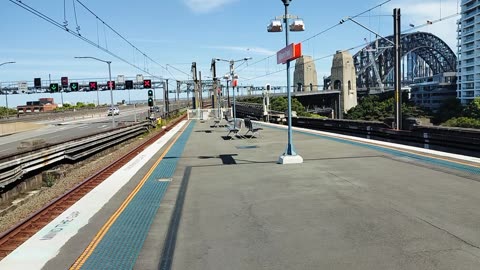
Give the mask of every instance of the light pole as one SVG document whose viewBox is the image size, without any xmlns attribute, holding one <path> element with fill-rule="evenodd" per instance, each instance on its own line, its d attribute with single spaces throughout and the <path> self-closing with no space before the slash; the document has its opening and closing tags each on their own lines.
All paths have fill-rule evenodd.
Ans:
<svg viewBox="0 0 480 270">
<path fill-rule="evenodd" d="M 290 164 L 303 163 L 303 158 L 295 152 L 295 148 L 293 144 L 292 129 L 292 117 L 291 100 L 290 77 L 290 60 L 286 60 L 287 82 L 287 89 L 288 111 L 288 139 L 287 146 L 285 152 L 279 157 L 278 164 Z M 283 19 L 285 28 L 286 46 L 287 48 L 289 45 L 289 27 L 288 23 L 290 18 L 295 19 L 299 18 L 295 16 L 289 16 L 288 11 L 288 6 L 292 0 L 281 0 L 284 5 L 285 11 L 285 15 L 279 18 Z M 268 29 L 269 32 L 281 32 L 282 30 L 281 22 L 277 21 L 272 22 L 269 26 Z M 304 26 L 302 21 L 298 20 L 293 23 L 290 27 L 292 31 L 304 31 Z"/>
<path fill-rule="evenodd" d="M 233 98 L 233 110 L 234 126 L 236 126 L 236 108 L 235 91 L 234 80 L 236 76 L 234 73 L 234 64 L 241 61 L 245 62 L 252 59 L 252 57 L 248 57 L 246 58 L 245 58 L 237 60 L 230 60 L 220 59 L 218 58 L 214 60 L 218 61 L 222 61 L 227 62 L 230 64 L 230 77 L 232 82 Z M 227 80 L 227 97 L 228 95 L 228 78 Z"/>
<path fill-rule="evenodd" d="M 10 117 L 9 116 L 9 115 L 8 108 L 9 110 L 8 103 L 8 96 L 6 90 L 5 92 L 5 96 L 6 112 L 6 118 Z M 17 62 L 10 61 L 12 62 L 8 62 L 0 63 L 0 66 L 8 64 L 12 64 Z M 1 83 L 0 85 L 0 91 L 1 89 Z"/>
<path fill-rule="evenodd" d="M 108 64 L 109 77 L 109 81 L 108 85 L 110 90 L 111 103 L 112 117 L 112 129 L 115 128 L 115 115 L 113 97 L 113 91 L 112 87 L 113 85 L 111 77 L 111 61 L 102 60 L 94 57 L 87 56 L 83 56 L 81 57 L 76 57 L 74 58 L 81 59 L 91 59 L 106 63 Z M 97 89 L 97 101 L 98 99 L 98 87 Z"/>
</svg>

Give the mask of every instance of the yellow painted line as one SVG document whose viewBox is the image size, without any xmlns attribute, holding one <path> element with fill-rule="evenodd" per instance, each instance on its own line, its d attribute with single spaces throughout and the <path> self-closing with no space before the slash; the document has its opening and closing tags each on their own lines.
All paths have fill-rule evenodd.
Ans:
<svg viewBox="0 0 480 270">
<path fill-rule="evenodd" d="M 456 159 L 452 158 L 448 158 L 442 157 L 436 155 L 418 152 L 416 151 L 408 150 L 391 146 L 381 144 L 377 144 L 373 142 L 369 142 L 358 140 L 351 138 L 337 137 L 333 135 L 316 133 L 312 133 L 328 137 L 350 141 L 358 143 L 360 143 L 386 148 L 397 151 L 412 154 L 430 158 L 446 161 L 464 165 L 471 166 L 476 168 L 480 168 L 480 165 L 473 163 L 460 161 Z"/>
<path fill-rule="evenodd" d="M 190 121 L 188 121 L 185 126 L 174 139 L 167 148 L 157 160 L 153 166 L 152 166 L 132 192 L 129 195 L 122 204 L 117 210 L 109 219 L 96 235 L 81 255 L 77 259 L 74 264 L 69 268 L 72 270 L 76 270 L 80 269 L 93 252 L 98 245 L 114 223 L 125 209 L 138 192 L 143 186 L 155 169 L 178 139 L 183 133 L 188 126 Z"/>
</svg>

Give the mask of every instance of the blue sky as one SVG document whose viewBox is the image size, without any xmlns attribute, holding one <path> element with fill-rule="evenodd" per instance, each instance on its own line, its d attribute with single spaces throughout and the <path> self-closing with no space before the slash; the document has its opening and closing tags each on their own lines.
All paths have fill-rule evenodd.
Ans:
<svg viewBox="0 0 480 270">
<path fill-rule="evenodd" d="M 195 61 L 204 79 L 210 76 L 210 63 L 212 58 L 237 59 L 252 57 L 250 61 L 237 69 L 241 85 L 263 85 L 268 82 L 277 85 L 285 85 L 285 66 L 276 64 L 276 57 L 266 58 L 285 46 L 285 33 L 267 33 L 266 27 L 270 20 L 284 12 L 282 1 L 276 0 L 142 0 L 137 1 L 117 0 L 80 0 L 90 9 L 143 52 L 168 70 L 147 59 L 99 22 L 90 14 L 76 1 L 76 15 L 81 35 L 106 48 L 130 62 L 153 74 L 166 78 L 182 80 L 191 79 L 179 70 L 190 74 L 191 62 Z M 108 72 L 106 64 L 89 60 L 74 59 L 75 56 L 91 56 L 112 61 L 112 76 L 123 75 L 130 77 L 145 73 L 109 55 L 26 11 L 8 0 L 4 0 L 0 4 L 2 42 L 0 42 L 0 63 L 13 60 L 17 63 L 0 67 L 0 82 L 25 80 L 32 84 L 35 77 L 41 77 L 44 82 L 50 75 L 55 81 L 64 76 L 71 78 L 107 78 Z M 391 16 L 393 8 L 401 8 L 402 18 L 402 29 L 408 29 L 410 24 L 421 25 L 457 13 L 458 0 L 393 0 L 359 18 L 358 21 L 385 36 L 392 34 L 393 24 Z M 299 42 L 309 38 L 337 23 L 344 17 L 355 15 L 379 4 L 385 0 L 366 0 L 360 1 L 348 0 L 330 1 L 308 0 L 293 0 L 288 11 L 304 19 L 307 31 L 291 33 L 290 42 Z M 315 62 L 320 83 L 324 75 L 329 75 L 332 58 L 328 56 L 340 50 L 362 45 L 364 39 L 373 40 L 372 34 L 352 23 L 348 22 L 303 43 L 303 54 L 312 56 L 316 59 L 321 58 Z M 74 31 L 77 27 L 72 0 L 23 0 L 21 1 L 59 22 L 68 21 L 67 27 Z M 431 32 L 441 37 L 456 51 L 456 16 L 416 30 Z M 228 72 L 228 64 L 219 62 L 216 67 L 219 75 Z M 66 11 L 64 19 L 64 2 L 66 2 Z"/>
</svg>

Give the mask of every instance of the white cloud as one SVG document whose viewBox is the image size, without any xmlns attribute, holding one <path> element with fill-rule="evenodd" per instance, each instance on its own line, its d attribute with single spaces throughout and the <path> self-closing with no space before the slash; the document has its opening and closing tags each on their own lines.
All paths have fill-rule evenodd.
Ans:
<svg viewBox="0 0 480 270">
<path fill-rule="evenodd" d="M 193 12 L 198 13 L 208 13 L 213 11 L 223 6 L 234 2 L 238 0 L 184 0 L 185 3 Z"/>
<path fill-rule="evenodd" d="M 414 31 L 420 31 L 429 32 L 437 36 L 447 43 L 456 54 L 457 34 L 457 27 L 456 22 L 461 16 L 455 16 L 455 17 L 443 20 L 443 18 L 456 14 L 459 9 L 457 0 L 448 0 L 438 1 L 428 0 L 424 1 L 412 0 L 404 0 L 388 6 L 392 10 L 395 8 L 400 8 L 402 17 L 401 19 L 404 30 L 407 30 L 404 25 L 412 24 L 416 26 L 427 24 L 427 20 L 435 22 L 436 23 L 419 28 Z M 442 19 L 441 21 L 436 22 L 435 21 Z"/>
</svg>

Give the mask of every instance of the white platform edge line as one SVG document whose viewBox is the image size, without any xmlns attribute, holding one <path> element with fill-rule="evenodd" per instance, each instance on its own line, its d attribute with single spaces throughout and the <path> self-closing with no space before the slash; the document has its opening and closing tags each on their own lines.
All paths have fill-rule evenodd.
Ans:
<svg viewBox="0 0 480 270">
<path fill-rule="evenodd" d="M 174 137 L 188 121 L 184 120 L 147 148 L 94 189 L 52 221 L 6 257 L 0 261 L 0 269 L 40 269 L 50 260 L 59 254 L 62 247 L 73 237 L 77 234 L 79 230 L 88 224 L 90 219 L 144 166 L 161 148 L 167 144 L 170 139 Z"/>
</svg>

